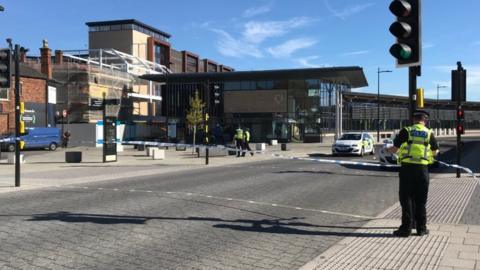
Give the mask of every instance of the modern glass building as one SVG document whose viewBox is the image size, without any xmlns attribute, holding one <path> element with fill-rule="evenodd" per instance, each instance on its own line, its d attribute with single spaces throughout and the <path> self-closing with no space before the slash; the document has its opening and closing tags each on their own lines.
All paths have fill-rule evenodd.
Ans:
<svg viewBox="0 0 480 270">
<path fill-rule="evenodd" d="M 362 67 L 337 67 L 335 68 L 297 69 L 285 70 L 249 71 L 222 73 L 199 73 L 155 75 L 147 75 L 142 78 L 165 83 L 162 92 L 162 114 L 167 118 L 169 139 L 188 139 L 189 131 L 185 123 L 185 117 L 186 111 L 189 106 L 189 100 L 197 90 L 206 105 L 206 110 L 211 118 L 210 125 L 216 128 L 215 133 L 221 132 L 225 140 L 230 140 L 233 132 L 238 125 L 250 129 L 252 134 L 252 140 L 257 141 L 275 138 L 284 141 L 318 141 L 322 133 L 340 132 L 341 125 L 336 124 L 339 120 L 337 116 L 341 110 L 342 106 L 337 106 L 341 101 L 339 93 L 348 93 L 353 88 L 368 86 Z"/>
</svg>

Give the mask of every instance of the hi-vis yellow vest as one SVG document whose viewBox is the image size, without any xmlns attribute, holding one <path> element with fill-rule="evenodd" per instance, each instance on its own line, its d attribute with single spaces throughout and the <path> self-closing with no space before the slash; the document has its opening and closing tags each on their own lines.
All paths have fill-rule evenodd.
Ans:
<svg viewBox="0 0 480 270">
<path fill-rule="evenodd" d="M 403 143 L 400 148 L 398 161 L 402 164 L 405 163 L 412 164 L 427 165 L 433 163 L 433 154 L 429 144 L 432 131 L 421 124 L 416 124 L 406 128 L 408 135 L 408 141 Z"/>
<path fill-rule="evenodd" d="M 236 139 L 243 140 L 244 138 L 244 134 L 243 130 L 239 128 L 239 129 L 236 130 L 236 133 L 234 138 Z"/>
<path fill-rule="evenodd" d="M 250 141 L 250 132 L 249 131 L 245 131 L 245 141 L 248 142 Z"/>
</svg>

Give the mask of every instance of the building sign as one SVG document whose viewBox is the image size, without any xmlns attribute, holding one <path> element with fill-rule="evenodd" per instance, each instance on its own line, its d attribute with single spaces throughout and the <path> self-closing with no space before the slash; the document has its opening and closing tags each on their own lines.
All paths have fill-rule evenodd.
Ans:
<svg viewBox="0 0 480 270">
<path fill-rule="evenodd" d="M 89 106 L 90 110 L 102 110 L 103 108 L 103 99 L 94 98 L 90 98 Z"/>
<path fill-rule="evenodd" d="M 48 103 L 52 104 L 56 104 L 57 99 L 56 90 L 57 90 L 56 87 L 48 86 Z"/>
<path fill-rule="evenodd" d="M 45 104 L 37 103 L 25 102 L 25 112 L 22 117 L 22 119 L 25 123 L 26 127 L 45 127 L 46 125 L 46 108 Z"/>
<path fill-rule="evenodd" d="M 117 118 L 115 117 L 110 117 L 106 116 L 104 117 L 103 126 L 103 133 L 104 137 L 103 144 L 103 161 L 106 162 L 113 162 L 117 161 L 117 154 L 116 131 L 116 126 Z"/>
<path fill-rule="evenodd" d="M 227 113 L 283 113 L 287 112 L 287 90 L 257 90 L 255 91 L 228 91 L 224 92 L 224 112 Z"/>
</svg>

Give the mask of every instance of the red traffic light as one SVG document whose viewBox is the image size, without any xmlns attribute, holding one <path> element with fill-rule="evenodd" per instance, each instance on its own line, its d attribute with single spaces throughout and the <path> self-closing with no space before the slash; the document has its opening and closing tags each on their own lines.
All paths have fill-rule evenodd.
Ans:
<svg viewBox="0 0 480 270">
<path fill-rule="evenodd" d="M 457 109 L 457 119 L 462 120 L 466 117 L 465 116 L 463 108 L 462 109 L 461 107 Z"/>
<path fill-rule="evenodd" d="M 409 16 L 412 10 L 412 7 L 410 3 L 404 0 L 395 0 L 390 4 L 389 8 L 392 13 L 398 17 L 405 17 Z"/>
<path fill-rule="evenodd" d="M 457 134 L 464 134 L 465 132 L 465 130 L 463 124 L 459 124 L 458 126 L 457 124 L 456 130 Z"/>
</svg>

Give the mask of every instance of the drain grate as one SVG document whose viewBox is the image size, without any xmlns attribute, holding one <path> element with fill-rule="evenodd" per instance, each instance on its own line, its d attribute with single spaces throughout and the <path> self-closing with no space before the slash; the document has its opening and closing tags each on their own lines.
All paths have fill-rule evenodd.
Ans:
<svg viewBox="0 0 480 270">
<path fill-rule="evenodd" d="M 433 181 L 430 186 L 427 208 L 428 222 L 432 223 L 457 224 L 460 220 L 467 205 L 474 191 L 477 184 L 476 180 L 472 178 L 452 178 L 448 179 L 441 179 Z M 401 206 L 397 203 L 396 207 L 393 208 L 381 217 L 387 219 L 401 219 Z"/>
<path fill-rule="evenodd" d="M 443 235 L 430 235 L 422 237 L 396 238 L 388 237 L 392 232 L 365 230 L 359 230 L 358 233 L 372 234 L 373 235 L 385 234 L 385 237 L 358 237 L 351 241 L 342 249 L 337 252 L 331 257 L 321 259 L 314 269 L 381 269 L 437 269 L 444 251 L 448 243 L 448 237 Z"/>
</svg>

